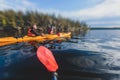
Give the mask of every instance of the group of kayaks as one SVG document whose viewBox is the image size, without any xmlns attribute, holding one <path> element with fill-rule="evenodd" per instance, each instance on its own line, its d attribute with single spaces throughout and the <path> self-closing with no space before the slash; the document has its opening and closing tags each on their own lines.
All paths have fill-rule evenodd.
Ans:
<svg viewBox="0 0 120 80">
<path fill-rule="evenodd" d="M 45 41 L 49 40 L 53 41 L 51 40 L 62 40 L 66 39 L 71 38 L 71 32 L 66 32 L 68 33 L 59 33 L 59 35 L 57 34 L 46 34 L 43 36 L 34 36 L 36 37 L 25 36 L 20 38 L 8 37 L 0 38 L 0 46 L 3 46 L 16 43 L 25 42 L 35 41 L 41 43 Z"/>
</svg>

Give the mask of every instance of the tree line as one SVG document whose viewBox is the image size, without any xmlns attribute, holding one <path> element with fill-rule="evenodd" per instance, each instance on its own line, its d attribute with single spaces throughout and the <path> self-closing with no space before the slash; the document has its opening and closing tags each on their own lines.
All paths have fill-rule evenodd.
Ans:
<svg viewBox="0 0 120 80">
<path fill-rule="evenodd" d="M 75 31 L 77 30 L 86 32 L 88 30 L 88 26 L 85 22 L 81 22 L 77 20 L 73 20 L 66 18 L 62 17 L 61 15 L 57 16 L 56 17 L 53 13 L 52 15 L 48 14 L 44 14 L 40 12 L 30 11 L 23 12 L 21 11 L 17 11 L 17 12 L 13 10 L 7 10 L 3 11 L 0 11 L 0 27 L 3 28 L 11 26 L 14 28 L 18 28 L 18 26 L 22 27 L 27 29 L 27 28 L 32 26 L 33 24 L 37 24 L 37 26 L 43 28 L 45 31 L 46 29 L 49 25 L 53 25 L 57 27 L 55 28 L 59 28 L 60 25 L 62 29 L 67 28 L 70 30 L 68 31 Z"/>
</svg>

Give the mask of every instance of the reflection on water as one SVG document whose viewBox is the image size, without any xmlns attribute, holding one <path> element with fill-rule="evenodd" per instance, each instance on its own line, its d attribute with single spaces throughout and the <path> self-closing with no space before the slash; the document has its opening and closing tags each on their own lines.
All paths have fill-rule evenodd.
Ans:
<svg viewBox="0 0 120 80">
<path fill-rule="evenodd" d="M 118 30 L 105 30 L 107 31 L 101 30 L 92 30 L 94 31 L 89 31 L 87 35 L 85 37 L 81 37 L 81 35 L 77 36 L 78 38 L 70 39 L 73 41 L 77 41 L 78 43 L 69 42 L 65 42 L 60 44 L 55 44 L 56 49 L 52 49 L 53 54 L 54 54 L 56 59 L 59 66 L 58 72 L 59 76 L 58 75 L 58 80 L 119 80 L 120 78 L 120 53 L 119 55 L 120 49 L 120 31 Z M 33 80 L 37 79 L 42 80 L 51 80 L 51 73 L 47 71 L 43 65 L 39 62 L 36 56 L 36 52 L 32 50 L 34 48 L 33 47 L 26 43 L 17 43 L 17 44 L 1 47 L 0 48 L 0 80 L 4 80 L 8 79 L 8 80 L 12 79 L 13 80 L 17 80 L 21 79 L 22 80 L 24 79 L 29 80 Z M 58 47 L 60 46 L 61 48 L 59 49 Z"/>
</svg>

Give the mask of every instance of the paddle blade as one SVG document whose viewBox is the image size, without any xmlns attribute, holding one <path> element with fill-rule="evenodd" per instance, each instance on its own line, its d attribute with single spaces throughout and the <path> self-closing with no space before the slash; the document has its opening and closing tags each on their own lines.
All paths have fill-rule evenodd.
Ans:
<svg viewBox="0 0 120 80">
<path fill-rule="evenodd" d="M 47 71 L 54 72 L 58 69 L 58 66 L 54 57 L 51 51 L 45 47 L 44 46 L 40 46 L 37 51 L 37 56 L 39 60 L 40 60 L 43 65 L 44 63 L 44 66 L 49 70 Z"/>
</svg>

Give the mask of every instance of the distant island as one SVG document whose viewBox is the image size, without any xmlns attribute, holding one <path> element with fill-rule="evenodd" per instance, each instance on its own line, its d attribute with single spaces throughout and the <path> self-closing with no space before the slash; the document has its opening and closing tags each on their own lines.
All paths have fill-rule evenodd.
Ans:
<svg viewBox="0 0 120 80">
<path fill-rule="evenodd" d="M 91 27 L 90 30 L 120 30 L 120 27 Z"/>
</svg>

